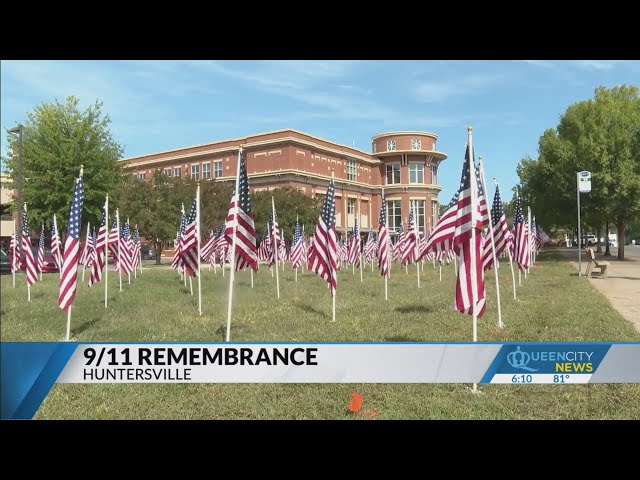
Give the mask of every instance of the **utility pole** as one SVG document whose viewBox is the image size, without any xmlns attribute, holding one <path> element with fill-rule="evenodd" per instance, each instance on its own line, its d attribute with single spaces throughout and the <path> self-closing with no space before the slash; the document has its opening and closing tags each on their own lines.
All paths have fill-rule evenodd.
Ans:
<svg viewBox="0 0 640 480">
<path fill-rule="evenodd" d="M 16 185 L 17 195 L 16 201 L 17 207 L 16 211 L 17 221 L 17 232 L 22 232 L 22 195 L 23 171 L 23 125 L 18 123 L 18 126 L 7 130 L 9 133 L 18 134 L 18 151 L 17 174 L 17 187 Z M 19 243 L 16 238 L 17 246 L 17 250 L 18 258 L 20 258 L 21 252 L 21 240 Z"/>
</svg>

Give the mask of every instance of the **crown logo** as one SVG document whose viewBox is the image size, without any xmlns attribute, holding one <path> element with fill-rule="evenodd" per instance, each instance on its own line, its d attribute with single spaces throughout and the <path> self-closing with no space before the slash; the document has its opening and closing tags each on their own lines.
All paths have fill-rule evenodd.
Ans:
<svg viewBox="0 0 640 480">
<path fill-rule="evenodd" d="M 525 370 L 530 372 L 534 372 L 539 369 L 534 369 L 527 366 L 531 359 L 531 357 L 529 353 L 522 351 L 519 345 L 516 350 L 507 355 L 507 359 L 511 367 L 518 369 Z"/>
</svg>

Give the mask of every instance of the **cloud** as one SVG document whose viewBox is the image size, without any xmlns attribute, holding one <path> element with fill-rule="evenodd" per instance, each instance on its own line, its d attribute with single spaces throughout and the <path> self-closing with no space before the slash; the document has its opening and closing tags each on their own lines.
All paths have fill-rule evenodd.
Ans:
<svg viewBox="0 0 640 480">
<path fill-rule="evenodd" d="M 534 66 L 543 68 L 547 69 L 551 69 L 556 68 L 557 64 L 551 61 L 545 60 L 521 60 L 524 62 Z"/>
<path fill-rule="evenodd" d="M 588 60 L 580 60 L 577 62 L 577 66 L 582 69 L 589 70 L 595 70 L 599 71 L 610 70 L 615 68 L 617 61 Z"/>
<path fill-rule="evenodd" d="M 484 92 L 490 88 L 503 83 L 504 79 L 503 75 L 493 74 L 472 74 L 453 79 L 445 79 L 437 81 L 422 82 L 415 85 L 413 89 L 414 94 L 418 100 L 427 103 L 432 103 L 441 102 L 455 96 L 468 95 Z"/>
</svg>

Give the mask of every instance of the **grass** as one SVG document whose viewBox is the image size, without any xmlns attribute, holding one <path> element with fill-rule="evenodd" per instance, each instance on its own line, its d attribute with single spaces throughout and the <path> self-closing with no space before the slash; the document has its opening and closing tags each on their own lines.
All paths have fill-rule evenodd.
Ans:
<svg viewBox="0 0 640 480">
<path fill-rule="evenodd" d="M 35 418 L 162 419 L 432 419 L 576 419 L 581 418 L 640 419 L 640 385 L 483 385 L 484 395 L 470 395 L 462 385 L 361 384 L 129 384 L 87 385 L 55 385 Z M 267 269 L 255 276 L 255 288 L 251 290 L 249 273 L 239 273 L 234 291 L 232 341 L 471 341 L 471 318 L 452 311 L 455 274 L 453 266 L 443 267 L 442 282 L 438 282 L 438 271 L 429 264 L 424 267 L 421 289 L 417 289 L 415 266 L 406 275 L 400 267 L 394 266 L 389 284 L 390 302 L 384 302 L 383 282 L 378 273 L 365 269 L 363 282 L 347 268 L 338 275 L 337 323 L 331 322 L 331 299 L 323 281 L 308 272 L 301 273 L 297 284 L 289 267 L 280 272 L 281 301 L 275 299 L 275 281 Z M 73 308 L 71 333 L 73 341 L 223 341 L 225 331 L 228 278 L 205 269 L 202 280 L 203 316 L 198 316 L 196 281 L 192 297 L 171 268 L 151 266 L 129 285 L 123 280 L 123 292 L 118 292 L 117 275 L 109 271 L 109 309 L 104 309 L 102 284 L 92 290 L 81 284 Z M 543 252 L 531 275 L 518 290 L 518 300 L 513 300 L 509 267 L 500 270 L 504 329 L 497 329 L 493 270 L 487 277 L 488 308 L 484 317 L 479 320 L 478 332 L 480 341 L 640 341 L 640 334 L 583 278 L 576 278 L 574 269 L 553 251 Z M 45 281 L 32 286 L 32 302 L 27 304 L 23 273 L 15 289 L 11 287 L 11 276 L 2 276 L 2 341 L 62 341 L 67 317 L 57 306 L 57 274 L 45 275 Z M 354 416 L 345 409 L 353 390 L 365 396 L 362 411 Z"/>
</svg>

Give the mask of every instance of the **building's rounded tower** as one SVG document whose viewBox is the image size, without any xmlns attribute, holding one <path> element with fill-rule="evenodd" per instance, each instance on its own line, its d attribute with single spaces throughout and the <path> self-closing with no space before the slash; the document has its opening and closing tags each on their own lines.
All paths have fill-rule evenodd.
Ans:
<svg viewBox="0 0 640 480">
<path fill-rule="evenodd" d="M 387 203 L 387 218 L 389 230 L 392 235 L 401 224 L 406 229 L 410 209 L 414 208 L 418 218 L 419 231 L 424 232 L 434 226 L 438 218 L 438 195 L 441 189 L 438 183 L 438 165 L 447 158 L 446 154 L 437 150 L 437 134 L 415 131 L 394 131 L 380 134 L 372 137 L 372 155 L 380 160 L 380 173 Z"/>
</svg>

